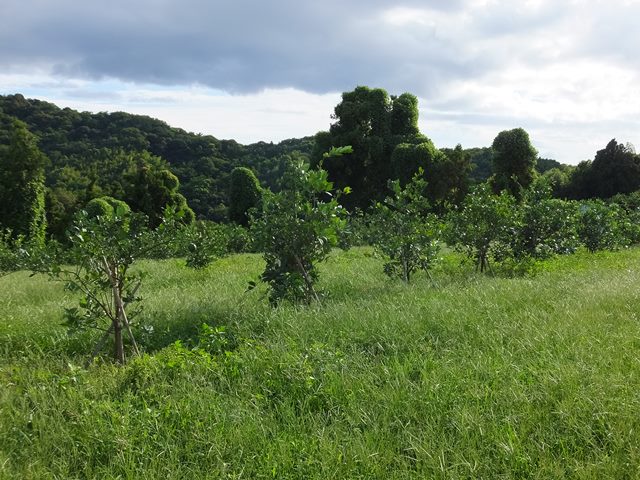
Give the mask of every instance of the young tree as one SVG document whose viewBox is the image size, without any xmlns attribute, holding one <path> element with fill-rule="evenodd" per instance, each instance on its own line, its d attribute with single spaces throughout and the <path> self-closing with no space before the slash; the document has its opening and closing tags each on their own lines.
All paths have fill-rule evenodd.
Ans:
<svg viewBox="0 0 640 480">
<path fill-rule="evenodd" d="M 566 254 L 575 252 L 580 243 L 578 236 L 578 205 L 574 202 L 551 198 L 551 187 L 543 185 L 525 191 L 518 213 L 515 233 L 512 237 L 512 245 L 513 253 L 516 258 L 529 257 L 537 259 L 544 259 L 556 254 Z"/>
<path fill-rule="evenodd" d="M 607 249 L 613 250 L 627 244 L 627 240 L 623 233 L 624 211 L 615 203 L 608 204 L 598 198 L 580 203 L 579 212 L 578 234 L 582 242 L 590 252 Z"/>
<path fill-rule="evenodd" d="M 500 132 L 494 140 L 492 145 L 493 153 L 493 170 L 492 185 L 496 193 L 505 190 L 518 199 L 522 189 L 526 189 L 534 180 L 536 173 L 535 169 L 537 156 L 537 151 L 531 144 L 528 133 L 522 127 Z"/>
<path fill-rule="evenodd" d="M 139 349 L 132 330 L 130 304 L 139 300 L 137 293 L 142 281 L 142 273 L 131 273 L 130 268 L 135 260 L 150 254 L 172 240 L 176 225 L 175 213 L 167 209 L 167 219 L 154 231 L 148 230 L 146 216 L 132 212 L 120 203 L 111 209 L 99 209 L 107 204 L 104 200 L 94 202 L 95 209 L 91 215 L 85 211 L 79 212 L 69 233 L 70 248 L 64 252 L 53 250 L 40 258 L 38 263 L 32 266 L 35 272 L 46 273 L 82 294 L 79 306 L 65 310 L 67 323 L 71 330 L 98 329 L 103 333 L 94 350 L 91 359 L 98 354 L 111 335 L 114 343 L 114 359 L 122 365 L 125 361 L 124 334 L 129 337 L 134 352 L 138 355 Z"/>
<path fill-rule="evenodd" d="M 250 169 L 243 167 L 235 167 L 231 173 L 230 179 L 229 196 L 229 218 L 231 221 L 244 226 L 248 226 L 249 218 L 248 213 L 251 208 L 259 208 L 262 196 L 262 190 L 259 182 L 254 173 Z"/>
<path fill-rule="evenodd" d="M 31 243 L 43 245 L 45 238 L 46 222 L 45 205 L 44 168 L 46 162 L 46 158 L 37 147 L 37 138 L 28 131 L 26 125 L 22 122 L 15 120 L 10 127 L 9 144 L 5 146 L 0 146 L 0 229 L 10 229 L 14 235 L 26 237 Z"/>
<path fill-rule="evenodd" d="M 21 268 L 21 261 L 20 249 L 22 245 L 23 237 L 14 237 L 9 229 L 4 231 L 0 231 L 0 277 L 17 270 Z"/>
<path fill-rule="evenodd" d="M 320 299 L 314 285 L 318 277 L 316 265 L 327 257 L 333 247 L 338 245 L 340 233 L 346 227 L 346 212 L 336 200 L 342 191 L 332 196 L 333 184 L 327 178 L 327 171 L 320 169 L 307 171 L 299 164 L 291 165 L 285 176 L 285 189 L 278 193 L 264 195 L 262 213 L 252 221 L 251 229 L 258 247 L 263 253 L 267 265 L 260 279 L 270 286 L 270 303 L 275 304 L 284 299 L 308 302 Z M 350 153 L 349 147 L 330 150 L 329 157 Z M 350 192 L 347 186 L 343 193 Z"/>
<path fill-rule="evenodd" d="M 439 248 L 440 225 L 436 215 L 429 213 L 430 205 L 424 195 L 426 184 L 420 169 L 416 174 L 411 182 L 402 189 L 398 180 L 389 183 L 394 196 L 387 197 L 384 201 L 375 204 L 371 217 L 372 242 L 376 249 L 388 259 L 384 266 L 385 273 L 390 276 L 400 276 L 404 282 L 409 283 L 412 274 L 418 270 L 428 271 L 436 259 Z"/>
<path fill-rule="evenodd" d="M 479 186 L 467 195 L 460 210 L 451 214 L 449 226 L 449 242 L 475 261 L 477 271 L 484 272 L 491 269 L 489 259 L 501 258 L 505 253 L 508 244 L 510 231 L 514 224 L 517 215 L 515 199 L 508 192 L 503 192 L 499 195 L 493 195 L 487 184 Z"/>
</svg>

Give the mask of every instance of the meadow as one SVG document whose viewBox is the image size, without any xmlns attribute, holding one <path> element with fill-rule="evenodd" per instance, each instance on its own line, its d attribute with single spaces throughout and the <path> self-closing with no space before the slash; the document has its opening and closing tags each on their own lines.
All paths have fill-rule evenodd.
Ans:
<svg viewBox="0 0 640 480">
<path fill-rule="evenodd" d="M 543 262 L 536 275 L 511 278 L 502 271 L 490 276 L 477 273 L 456 254 L 447 252 L 431 277 L 419 272 L 410 285 L 384 276 L 381 260 L 365 247 L 335 252 L 320 267 L 319 289 L 325 294 L 321 304 L 269 306 L 264 290 L 245 291 L 265 266 L 259 255 L 236 255 L 215 261 L 204 270 L 187 270 L 182 259 L 138 262 L 136 268 L 148 274 L 141 290 L 145 307 L 136 320 L 143 353 L 120 368 L 107 357 L 83 368 L 98 332 L 69 335 L 62 324 L 64 308 L 78 304 L 76 295 L 44 277 L 18 272 L 0 278 L 0 479 L 280 478 L 285 479 L 526 478 L 629 479 L 640 478 L 640 248 L 562 256 Z"/>
</svg>

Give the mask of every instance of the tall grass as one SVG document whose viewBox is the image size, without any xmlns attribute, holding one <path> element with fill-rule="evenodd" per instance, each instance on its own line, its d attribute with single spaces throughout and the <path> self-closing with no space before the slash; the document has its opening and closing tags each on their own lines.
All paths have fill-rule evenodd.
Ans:
<svg viewBox="0 0 640 480">
<path fill-rule="evenodd" d="M 68 337 L 61 324 L 63 308 L 76 300 L 58 284 L 17 272 L 0 280 L 0 477 L 7 478 L 610 478 L 640 478 L 640 282 L 640 249 L 594 255 L 581 254 L 548 261 L 536 277 L 508 278 L 481 276 L 457 265 L 458 258 L 450 254 L 432 279 L 418 275 L 411 286 L 384 277 L 381 262 L 367 248 L 335 253 L 321 269 L 322 305 L 269 307 L 262 291 L 245 292 L 247 283 L 258 275 L 263 265 L 258 256 L 240 255 L 221 260 L 202 271 L 187 270 L 179 260 L 141 263 L 138 268 L 149 273 L 142 290 L 145 307 L 137 323 L 154 327 L 141 334 L 147 354 L 120 368 L 105 360 L 83 370 L 80 366 L 92 348 L 93 336 Z M 212 339 L 199 333 L 203 323 L 218 328 Z"/>
</svg>

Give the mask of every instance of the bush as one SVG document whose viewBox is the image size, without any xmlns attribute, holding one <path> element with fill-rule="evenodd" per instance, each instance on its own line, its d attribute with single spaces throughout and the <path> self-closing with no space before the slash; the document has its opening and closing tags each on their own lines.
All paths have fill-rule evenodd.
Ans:
<svg viewBox="0 0 640 480">
<path fill-rule="evenodd" d="M 439 249 L 440 223 L 435 215 L 428 213 L 430 205 L 423 195 L 426 188 L 426 182 L 422 177 L 424 173 L 420 170 L 402 190 L 399 181 L 390 182 L 390 188 L 394 195 L 383 202 L 376 203 L 371 216 L 372 241 L 377 251 L 383 254 L 387 259 L 383 269 L 388 276 L 399 276 L 404 282 L 408 283 L 412 274 L 417 270 L 428 271 L 435 260 Z"/>
<path fill-rule="evenodd" d="M 262 191 L 259 181 L 250 169 L 243 167 L 235 167 L 231 173 L 230 179 L 229 198 L 229 219 L 233 222 L 245 226 L 249 224 L 249 211 L 252 209 L 259 209 L 262 197 Z"/>
<path fill-rule="evenodd" d="M 608 204 L 601 200 L 598 199 L 582 202 L 579 208 L 579 216 L 578 233 L 581 241 L 590 252 L 594 252 L 600 250 L 614 250 L 618 248 L 629 244 L 629 239 L 625 237 L 624 232 L 625 215 L 623 210 L 615 203 Z"/>
<path fill-rule="evenodd" d="M 533 190 L 526 193 L 517 216 L 518 222 L 512 245 L 514 257 L 521 258 L 528 256 L 535 259 L 545 259 L 557 254 L 565 254 L 574 253 L 581 243 L 578 237 L 578 203 L 551 198 L 547 190 Z"/>
<path fill-rule="evenodd" d="M 263 253 L 267 265 L 260 278 L 269 286 L 270 292 L 269 299 L 273 305 L 284 299 L 308 302 L 320 299 L 313 285 L 318 279 L 316 264 L 327 257 L 333 247 L 338 245 L 341 233 L 346 227 L 346 211 L 337 203 L 337 196 L 330 195 L 333 185 L 327 178 L 327 172 L 323 169 L 308 171 L 304 170 L 302 165 L 291 165 L 286 174 L 284 183 L 287 188 L 278 193 L 266 195 L 263 199 L 263 210 L 260 216 L 252 220 L 251 227 L 257 246 Z"/>
<path fill-rule="evenodd" d="M 484 184 L 477 187 L 466 197 L 460 210 L 452 213 L 449 218 L 448 227 L 448 243 L 474 260 L 477 270 L 484 272 L 491 269 L 489 260 L 501 261 L 507 259 L 511 255 L 510 240 L 516 227 L 517 215 L 516 203 L 514 197 L 504 191 L 499 195 L 493 195 L 488 185 Z"/>
</svg>

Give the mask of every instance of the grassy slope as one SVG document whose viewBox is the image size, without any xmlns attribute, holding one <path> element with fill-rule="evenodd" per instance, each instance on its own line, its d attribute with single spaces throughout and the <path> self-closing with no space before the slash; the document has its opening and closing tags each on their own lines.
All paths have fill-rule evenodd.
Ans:
<svg viewBox="0 0 640 480">
<path fill-rule="evenodd" d="M 640 295 L 640 249 L 597 255 L 582 255 L 552 260 L 536 278 L 487 278 L 464 272 L 451 258 L 435 275 L 435 288 L 424 276 L 408 287 L 383 277 L 381 261 L 358 249 L 333 256 L 322 269 L 322 287 L 329 295 L 323 307 L 269 309 L 260 292 L 243 293 L 248 281 L 258 274 L 262 264 L 256 256 L 237 256 L 219 261 L 202 272 L 186 270 L 179 261 L 145 262 L 140 267 L 149 273 L 143 294 L 147 298 L 141 322 L 155 327 L 144 339 L 150 354 L 120 369 L 104 362 L 85 370 L 78 367 L 91 349 L 91 336 L 68 338 L 61 326 L 62 308 L 74 301 L 59 285 L 18 272 L 0 280 L 0 478 L 639 478 L 640 474 Z M 200 323 L 226 326 L 232 353 L 198 354 L 172 344 L 177 339 L 195 338 Z"/>
</svg>

